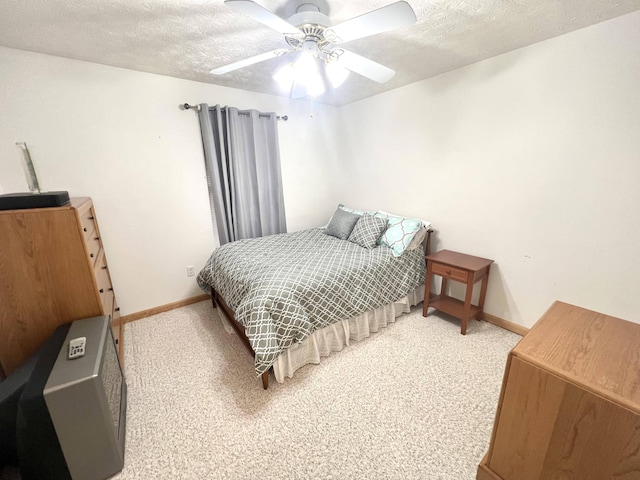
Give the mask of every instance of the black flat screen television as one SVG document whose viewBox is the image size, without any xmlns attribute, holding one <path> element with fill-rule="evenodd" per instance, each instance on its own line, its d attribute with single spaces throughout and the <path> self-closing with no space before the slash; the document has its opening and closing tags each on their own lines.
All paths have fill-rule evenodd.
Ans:
<svg viewBox="0 0 640 480">
<path fill-rule="evenodd" d="M 103 480 L 122 470 L 124 464 L 127 388 L 112 334 L 108 315 L 75 321 L 59 327 L 40 350 L 38 361 L 19 401 L 16 423 L 16 442 L 22 480 L 40 479 Z M 82 337 L 86 338 L 84 356 L 69 358 L 69 341 Z"/>
</svg>

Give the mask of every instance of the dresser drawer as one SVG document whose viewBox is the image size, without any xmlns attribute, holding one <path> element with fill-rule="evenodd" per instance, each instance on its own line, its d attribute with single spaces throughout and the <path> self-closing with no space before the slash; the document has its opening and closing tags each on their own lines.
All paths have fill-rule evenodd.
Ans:
<svg viewBox="0 0 640 480">
<path fill-rule="evenodd" d="M 457 280 L 462 282 L 466 282 L 468 278 L 468 272 L 457 268 L 442 264 L 434 262 L 432 266 L 432 271 L 434 274 L 442 276 L 449 279 Z"/>
<path fill-rule="evenodd" d="M 111 325 L 112 333 L 116 347 L 119 353 L 120 335 L 120 328 L 119 323 L 115 324 L 112 321 Z"/>
<path fill-rule="evenodd" d="M 87 247 L 89 259 L 89 264 L 94 267 L 96 266 L 96 263 L 100 254 L 101 248 L 101 243 L 99 237 L 95 235 L 96 231 L 94 231 L 91 237 L 87 241 Z"/>
<path fill-rule="evenodd" d="M 111 324 L 114 331 L 114 337 L 116 337 L 116 331 L 118 339 L 120 335 L 120 323 L 121 325 L 119 309 L 116 302 L 115 297 L 113 297 L 112 306 L 110 313 L 111 317 Z"/>
<path fill-rule="evenodd" d="M 120 312 L 117 302 L 114 295 L 113 301 L 111 323 L 115 342 L 118 347 L 119 358 L 122 367 L 124 367 L 124 353 L 123 344 L 124 328 L 121 321 Z"/>
<path fill-rule="evenodd" d="M 110 315 L 112 312 L 114 297 L 113 290 L 104 254 L 101 254 L 96 265 L 94 270 L 95 272 L 96 281 L 98 288 L 98 292 L 100 296 L 105 314 Z"/>
<path fill-rule="evenodd" d="M 106 294 L 106 300 L 107 304 L 105 307 L 105 314 L 111 315 L 111 326 L 113 338 L 116 345 L 119 346 L 121 333 L 119 312 L 115 312 L 116 305 L 115 301 L 115 297 L 112 290 Z"/>
<path fill-rule="evenodd" d="M 101 247 L 101 241 L 99 237 L 99 232 L 96 221 L 95 214 L 92 204 L 90 204 L 79 210 L 78 209 L 78 214 L 84 237 L 87 244 L 87 249 L 88 251 L 90 266 L 95 267 Z"/>
<path fill-rule="evenodd" d="M 105 290 L 101 295 L 102 302 L 104 307 L 105 315 L 112 315 L 113 303 L 115 299 L 113 289 L 110 288 L 109 290 Z"/>
<path fill-rule="evenodd" d="M 81 225 L 84 233 L 85 239 L 89 240 L 90 236 L 98 236 L 93 234 L 96 230 L 95 214 L 92 206 L 83 211 L 79 212 Z"/>
<path fill-rule="evenodd" d="M 118 307 L 117 302 L 114 295 L 111 313 L 112 319 L 112 325 L 120 325 L 120 308 Z"/>
</svg>

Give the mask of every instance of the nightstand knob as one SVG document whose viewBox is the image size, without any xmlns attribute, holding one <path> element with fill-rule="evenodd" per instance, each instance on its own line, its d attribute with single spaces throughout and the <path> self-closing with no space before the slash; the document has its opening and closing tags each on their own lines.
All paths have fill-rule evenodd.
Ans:
<svg viewBox="0 0 640 480">
<path fill-rule="evenodd" d="M 451 274 L 451 270 L 450 269 L 446 269 L 445 271 L 447 275 Z"/>
</svg>

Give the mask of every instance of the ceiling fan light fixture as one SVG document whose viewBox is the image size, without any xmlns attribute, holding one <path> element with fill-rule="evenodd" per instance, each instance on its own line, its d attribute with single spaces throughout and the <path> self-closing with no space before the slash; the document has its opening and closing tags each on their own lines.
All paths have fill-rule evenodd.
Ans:
<svg viewBox="0 0 640 480">
<path fill-rule="evenodd" d="M 307 94 L 313 97 L 320 95 L 325 91 L 324 83 L 318 68 L 318 60 L 310 51 L 302 51 L 298 59 L 293 66 L 295 81 L 298 82 L 306 88 Z"/>
<path fill-rule="evenodd" d="M 308 79 L 306 86 L 307 94 L 312 97 L 317 97 L 325 92 L 325 87 L 321 77 L 318 72 L 316 75 Z"/>
<path fill-rule="evenodd" d="M 278 84 L 282 91 L 290 91 L 292 87 L 293 83 L 295 79 L 295 71 L 292 63 L 288 63 L 276 71 L 276 72 L 273 76 L 273 78 Z"/>
<path fill-rule="evenodd" d="M 283 91 L 291 91 L 293 87 L 294 83 L 300 86 L 307 95 L 314 97 L 318 96 L 325 92 L 325 88 L 323 79 L 318 67 L 318 60 L 315 56 L 308 52 L 302 51 L 298 60 L 294 63 L 288 63 L 276 71 L 273 77 Z"/>
<path fill-rule="evenodd" d="M 334 61 L 331 61 L 326 63 L 325 70 L 328 78 L 333 88 L 337 88 L 344 83 L 349 74 L 349 71 Z"/>
<path fill-rule="evenodd" d="M 305 78 L 316 74 L 318 70 L 317 65 L 316 59 L 313 54 L 307 51 L 302 51 L 294 64 L 294 68 L 296 73 L 297 78 Z"/>
</svg>

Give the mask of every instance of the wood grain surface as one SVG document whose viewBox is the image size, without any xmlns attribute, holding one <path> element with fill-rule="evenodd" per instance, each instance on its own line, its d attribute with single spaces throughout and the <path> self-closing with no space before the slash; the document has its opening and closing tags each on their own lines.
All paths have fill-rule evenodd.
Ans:
<svg viewBox="0 0 640 480">
<path fill-rule="evenodd" d="M 528 480 L 558 479 L 567 480 L 640 480 L 640 408 L 638 393 L 640 386 L 640 373 L 637 350 L 640 345 L 640 325 L 557 301 L 509 354 L 489 452 L 478 468 L 477 479 Z"/>
<path fill-rule="evenodd" d="M 0 211 L 0 310 L 0 363 L 7 376 L 37 350 L 59 325 L 83 318 L 113 313 L 110 307 L 114 302 L 105 296 L 113 292 L 91 198 L 73 198 L 68 206 L 50 208 Z M 114 325 L 114 335 L 120 338 L 119 343 L 122 347 L 120 327 Z M 100 287 L 97 282 L 98 274 L 101 280 Z M 105 303 L 109 303 L 109 308 L 105 308 Z M 102 263 L 97 264 L 99 257 Z"/>
</svg>

